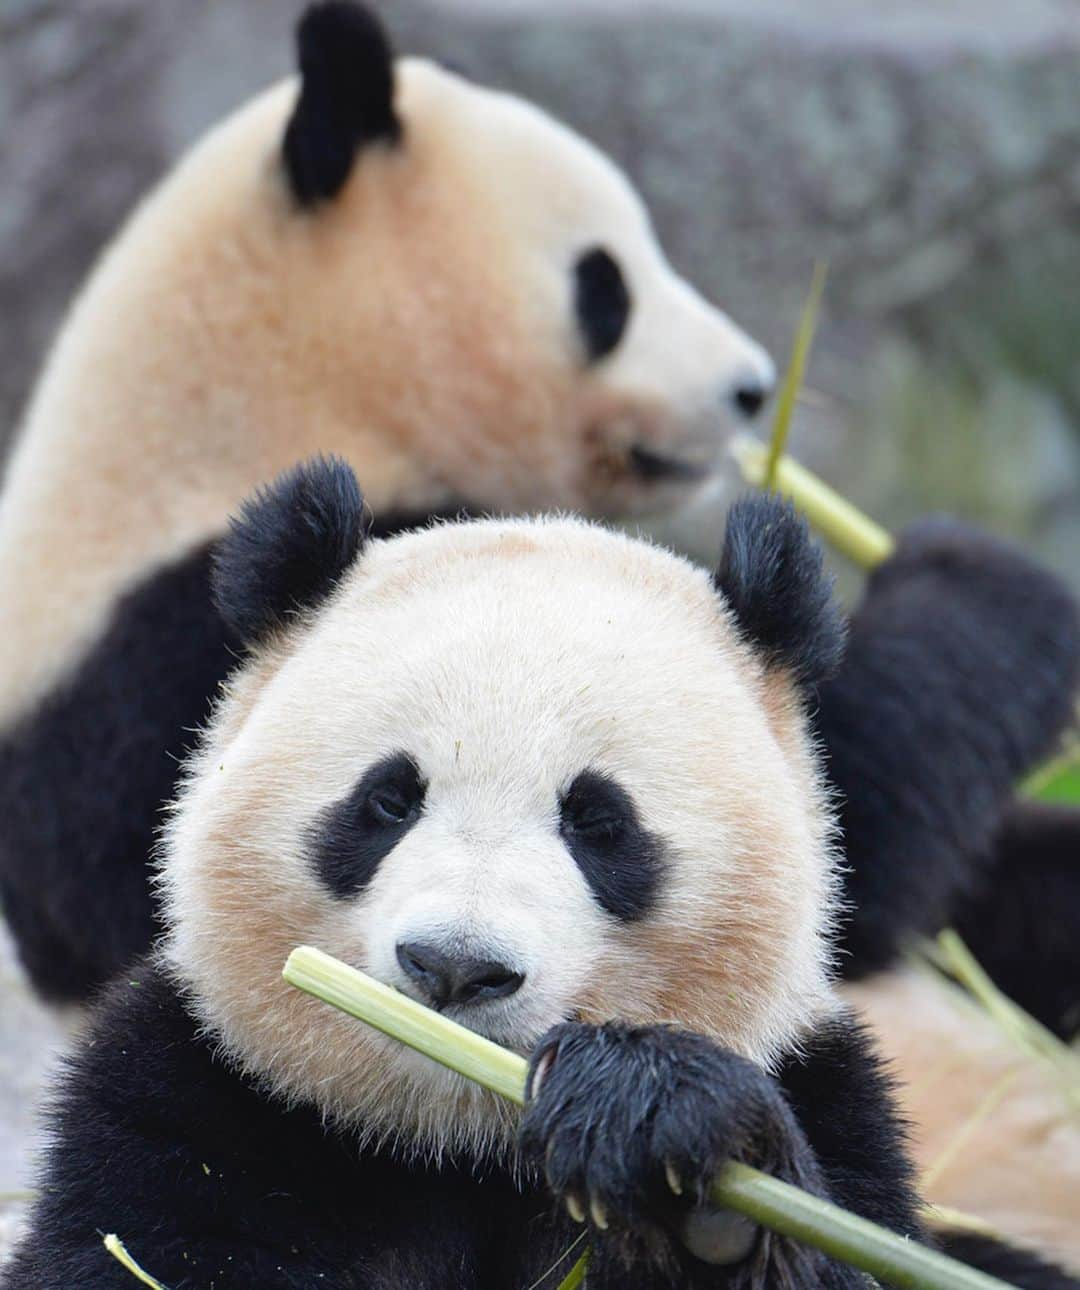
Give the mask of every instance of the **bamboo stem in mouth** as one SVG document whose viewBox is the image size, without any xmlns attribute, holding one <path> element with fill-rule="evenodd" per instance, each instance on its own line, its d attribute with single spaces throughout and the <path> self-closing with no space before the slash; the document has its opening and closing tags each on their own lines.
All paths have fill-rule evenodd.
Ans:
<svg viewBox="0 0 1080 1290">
<path fill-rule="evenodd" d="M 902 1290 L 1008 1290 L 1007 1284 L 878 1226 L 839 1207 L 741 1163 L 730 1162 L 722 1168 L 710 1189 L 710 1201 L 719 1207 L 732 1209 L 783 1235 L 797 1239 Z M 318 949 L 302 945 L 291 952 L 282 972 L 289 984 L 338 1008 L 519 1105 L 525 1104 L 526 1060 Z"/>
</svg>

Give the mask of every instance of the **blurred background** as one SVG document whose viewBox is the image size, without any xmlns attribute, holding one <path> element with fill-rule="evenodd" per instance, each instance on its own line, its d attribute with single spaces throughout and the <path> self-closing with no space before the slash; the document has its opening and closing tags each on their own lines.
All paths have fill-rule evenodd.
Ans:
<svg viewBox="0 0 1080 1290">
<path fill-rule="evenodd" d="M 381 6 L 401 49 L 448 59 L 478 79 L 524 93 L 569 121 L 614 155 L 643 189 L 673 262 L 784 362 L 816 257 L 829 261 L 825 306 L 792 445 L 797 455 L 889 526 L 926 510 L 948 509 L 1020 538 L 1080 586 L 1080 5 L 1070 0 L 653 0 L 387 0 Z M 292 27 L 300 0 L 0 0 L 0 317 L 0 455 L 61 313 L 101 245 L 143 191 L 199 133 L 254 91 L 291 69 Z M 711 552 L 717 528 L 711 522 L 676 539 Z"/>
</svg>

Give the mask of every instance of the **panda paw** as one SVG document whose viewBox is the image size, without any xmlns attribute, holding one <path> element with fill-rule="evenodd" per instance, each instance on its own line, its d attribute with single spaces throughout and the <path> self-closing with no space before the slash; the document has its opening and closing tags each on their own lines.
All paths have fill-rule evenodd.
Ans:
<svg viewBox="0 0 1080 1290">
<path fill-rule="evenodd" d="M 665 1027 L 596 1026 L 570 1023 L 553 1028 L 542 1040 L 530 1062 L 527 1103 L 520 1136 L 521 1149 L 542 1168 L 552 1191 L 577 1221 L 590 1221 L 597 1234 L 624 1244 L 628 1257 L 640 1258 L 643 1246 L 657 1258 L 673 1245 L 710 1265 L 742 1263 L 761 1243 L 757 1228 L 739 1215 L 705 1207 L 710 1182 L 727 1159 L 743 1160 L 810 1190 L 822 1191 L 817 1163 L 778 1085 L 753 1063 L 696 1034 Z"/>
</svg>

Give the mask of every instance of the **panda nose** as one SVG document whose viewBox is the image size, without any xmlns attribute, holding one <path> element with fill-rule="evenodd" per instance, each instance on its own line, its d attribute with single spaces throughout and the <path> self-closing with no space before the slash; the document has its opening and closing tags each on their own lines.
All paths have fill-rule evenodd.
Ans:
<svg viewBox="0 0 1080 1290">
<path fill-rule="evenodd" d="M 731 395 L 731 400 L 740 414 L 748 420 L 754 418 L 765 404 L 771 392 L 771 384 L 766 384 L 756 379 L 752 378 L 744 380 L 737 384 Z"/>
<path fill-rule="evenodd" d="M 498 961 L 448 953 L 434 945 L 422 942 L 400 942 L 396 947 L 396 956 L 405 973 L 423 990 L 435 1008 L 440 1010 L 449 1004 L 482 1002 L 508 996 L 516 992 L 524 982 L 525 976 Z"/>
</svg>

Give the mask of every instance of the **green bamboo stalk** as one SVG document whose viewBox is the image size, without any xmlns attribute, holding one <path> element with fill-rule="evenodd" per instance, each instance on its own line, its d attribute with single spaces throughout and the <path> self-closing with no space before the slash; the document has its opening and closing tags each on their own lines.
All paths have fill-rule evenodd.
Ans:
<svg viewBox="0 0 1080 1290">
<path fill-rule="evenodd" d="M 815 475 L 787 455 L 778 461 L 774 476 L 774 490 L 793 500 L 795 505 L 835 548 L 861 567 L 869 569 L 887 559 L 895 550 L 895 543 L 888 531 L 873 521 Z M 730 450 L 746 481 L 756 487 L 766 487 L 769 452 L 768 447 L 745 433 L 734 437 Z"/>
<path fill-rule="evenodd" d="M 802 1241 L 901 1290 L 1006 1290 L 1006 1284 L 921 1245 L 879 1227 L 824 1200 L 742 1164 L 729 1161 L 710 1188 L 711 1203 L 740 1212 L 777 1233 Z M 293 949 L 282 972 L 286 982 L 340 1009 L 520 1105 L 524 1104 L 527 1063 L 522 1057 L 495 1044 L 317 949 L 304 946 Z"/>
</svg>

